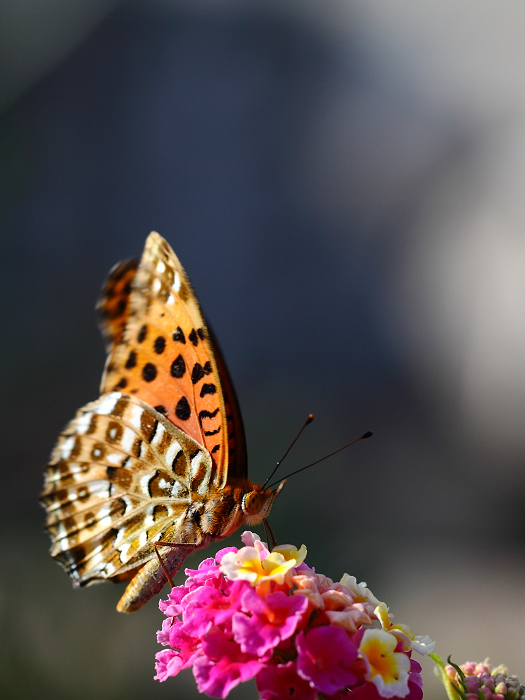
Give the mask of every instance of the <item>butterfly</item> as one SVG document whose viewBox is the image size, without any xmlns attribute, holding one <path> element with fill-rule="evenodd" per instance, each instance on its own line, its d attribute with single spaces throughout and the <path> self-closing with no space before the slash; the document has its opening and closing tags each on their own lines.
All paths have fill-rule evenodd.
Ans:
<svg viewBox="0 0 525 700">
<path fill-rule="evenodd" d="M 216 342 L 204 320 L 187 274 L 169 244 L 155 231 L 147 237 L 142 259 L 123 262 L 112 268 L 98 304 L 108 354 L 99 399 L 82 407 L 60 435 L 47 467 L 41 500 L 47 512 L 46 528 L 52 539 L 51 555 L 62 565 L 78 587 L 105 580 L 130 581 L 116 608 L 121 612 L 135 611 L 162 589 L 168 579 L 164 569 L 173 576 L 190 553 L 232 533 L 243 524 L 258 524 L 266 518 L 282 484 L 276 490 L 255 485 L 248 479 L 246 448 L 242 420 L 232 384 Z M 169 543 L 161 562 L 155 551 L 156 543 Z"/>
</svg>

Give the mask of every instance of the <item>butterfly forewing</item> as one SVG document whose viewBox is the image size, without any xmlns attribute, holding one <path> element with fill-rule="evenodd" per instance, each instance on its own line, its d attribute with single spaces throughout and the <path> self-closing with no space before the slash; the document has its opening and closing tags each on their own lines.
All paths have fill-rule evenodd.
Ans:
<svg viewBox="0 0 525 700">
<path fill-rule="evenodd" d="M 171 248 L 157 233 L 151 233 L 147 240 L 143 256 L 131 283 L 127 321 L 122 341 L 110 354 L 101 390 L 105 392 L 116 390 L 138 396 L 146 403 L 165 415 L 169 420 L 207 449 L 226 483 L 229 459 L 227 419 L 221 382 L 208 332 L 188 277 Z"/>
</svg>

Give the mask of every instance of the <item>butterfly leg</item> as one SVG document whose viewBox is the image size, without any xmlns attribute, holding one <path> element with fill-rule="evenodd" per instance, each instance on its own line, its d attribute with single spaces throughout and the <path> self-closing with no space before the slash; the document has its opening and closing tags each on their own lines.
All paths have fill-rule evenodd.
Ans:
<svg viewBox="0 0 525 700">
<path fill-rule="evenodd" d="M 173 580 L 170 574 L 158 549 L 159 546 L 165 546 L 174 548 L 182 545 L 172 543 L 164 542 L 158 542 L 154 544 L 155 551 L 161 566 L 168 581 L 172 589 L 174 586 Z"/>
<path fill-rule="evenodd" d="M 271 545 L 270 549 L 272 549 L 277 546 L 277 542 L 274 536 L 268 521 L 266 518 L 263 518 L 263 524 L 267 541 Z"/>
</svg>

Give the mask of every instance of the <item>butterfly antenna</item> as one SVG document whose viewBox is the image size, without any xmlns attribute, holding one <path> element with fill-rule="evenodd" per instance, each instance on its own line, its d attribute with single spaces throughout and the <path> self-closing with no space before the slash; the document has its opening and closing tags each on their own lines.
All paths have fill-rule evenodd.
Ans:
<svg viewBox="0 0 525 700">
<path fill-rule="evenodd" d="M 312 422 L 314 418 L 313 414 L 309 414 L 305 422 L 295 438 L 289 446 L 284 455 L 277 463 L 275 468 L 263 484 L 263 488 L 265 488 L 267 483 L 272 479 L 277 470 L 299 438 L 307 426 Z"/>
<path fill-rule="evenodd" d="M 329 458 L 346 449 L 352 445 L 362 440 L 370 437 L 373 435 L 373 431 L 368 431 L 360 437 L 352 441 L 346 445 L 318 460 L 289 474 L 283 479 L 286 479 L 315 465 Z M 279 482 L 275 482 L 272 484 L 268 487 L 271 488 Z"/>
</svg>

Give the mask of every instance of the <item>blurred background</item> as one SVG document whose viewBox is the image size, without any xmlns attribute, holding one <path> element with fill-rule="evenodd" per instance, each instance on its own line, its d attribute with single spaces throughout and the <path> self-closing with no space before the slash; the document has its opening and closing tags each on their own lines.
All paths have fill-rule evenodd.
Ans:
<svg viewBox="0 0 525 700">
<path fill-rule="evenodd" d="M 146 235 L 154 228 L 167 238 L 183 262 L 223 348 L 243 409 L 253 480 L 263 482 L 310 411 L 317 417 L 282 469 L 286 473 L 328 453 L 371 428 L 375 437 L 290 480 L 273 509 L 271 523 L 279 541 L 307 545 L 309 565 L 338 580 L 345 571 L 364 581 L 401 621 L 438 641 L 437 652 L 458 662 L 486 658 L 505 664 L 524 681 L 525 487 L 525 6 L 521 1 L 459 0 L 147 0 L 7 0 L 0 4 L 0 186 L 3 456 L 0 513 L 0 697 L 5 698 L 198 698 L 190 672 L 162 685 L 152 680 L 157 630 L 163 620 L 155 601 L 128 617 L 114 611 L 123 588 L 108 584 L 74 592 L 67 576 L 50 557 L 38 500 L 44 466 L 59 431 L 81 405 L 96 398 L 105 355 L 93 310 L 103 279 L 115 261 L 140 255 Z M 425 659 L 425 699 L 444 698 Z M 253 688 L 240 687 L 230 697 L 253 698 Z"/>
</svg>

